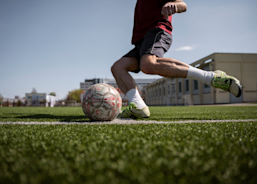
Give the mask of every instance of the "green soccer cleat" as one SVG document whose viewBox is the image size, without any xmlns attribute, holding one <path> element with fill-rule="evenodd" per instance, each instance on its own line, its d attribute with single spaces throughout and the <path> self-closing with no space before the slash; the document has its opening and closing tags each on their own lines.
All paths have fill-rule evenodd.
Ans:
<svg viewBox="0 0 257 184">
<path fill-rule="evenodd" d="M 117 118 L 130 118 L 134 119 L 143 118 L 149 118 L 150 116 L 150 112 L 148 106 L 147 106 L 142 109 L 137 109 L 137 107 L 135 103 L 131 102 L 130 102 L 128 107 L 126 107 L 126 108 L 122 113 L 121 112 Z"/>
<path fill-rule="evenodd" d="M 226 91 L 228 91 L 234 95 L 234 96 L 239 97 L 241 96 L 242 91 L 242 87 L 239 80 L 232 76 L 227 75 L 225 72 L 219 70 L 215 70 L 217 71 L 214 71 L 215 75 L 213 79 L 212 80 L 212 85 L 213 87 L 222 89 Z"/>
</svg>

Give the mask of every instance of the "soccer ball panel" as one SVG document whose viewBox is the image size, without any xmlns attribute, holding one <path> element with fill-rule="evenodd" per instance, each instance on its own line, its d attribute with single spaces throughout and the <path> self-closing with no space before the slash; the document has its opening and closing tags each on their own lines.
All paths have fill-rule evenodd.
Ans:
<svg viewBox="0 0 257 184">
<path fill-rule="evenodd" d="M 84 103 L 83 101 L 82 106 L 82 108 L 84 113 L 87 117 L 91 119 L 92 118 L 91 113 L 91 104 L 87 102 L 88 103 Z"/>
<path fill-rule="evenodd" d="M 120 111 L 118 108 L 114 108 L 111 112 L 111 118 L 115 119 L 118 115 Z"/>
<path fill-rule="evenodd" d="M 91 98 L 92 94 L 92 89 L 88 89 L 84 94 L 83 97 L 83 101 Z"/>
<path fill-rule="evenodd" d="M 122 100 L 120 96 L 118 96 L 117 99 L 117 107 L 120 109 L 122 106 Z"/>
<path fill-rule="evenodd" d="M 117 94 L 117 90 L 115 88 L 111 87 L 110 89 L 110 93 L 114 95 L 115 97 Z"/>
<path fill-rule="evenodd" d="M 98 120 L 105 121 L 109 120 L 109 110 L 104 109 L 106 108 L 100 107 L 98 108 L 93 108 L 92 113 L 92 119 L 94 120 Z"/>
<path fill-rule="evenodd" d="M 95 94 L 97 94 L 101 96 L 103 96 L 109 92 L 107 91 L 109 91 L 107 86 L 103 84 L 98 84 L 100 85 L 95 86 Z"/>
<path fill-rule="evenodd" d="M 107 94 L 109 95 L 105 95 L 103 99 L 104 100 L 104 104 L 109 108 L 115 107 L 116 105 L 116 97 L 111 94 Z"/>
<path fill-rule="evenodd" d="M 102 97 L 95 94 L 93 95 L 92 96 L 92 97 L 88 100 L 91 105 L 95 107 L 100 106 L 101 106 L 102 102 Z"/>
</svg>

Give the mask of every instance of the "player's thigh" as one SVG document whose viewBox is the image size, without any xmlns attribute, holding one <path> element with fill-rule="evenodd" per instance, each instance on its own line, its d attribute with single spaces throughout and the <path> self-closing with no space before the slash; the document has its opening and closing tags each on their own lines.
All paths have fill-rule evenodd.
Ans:
<svg viewBox="0 0 257 184">
<path fill-rule="evenodd" d="M 112 68 L 112 72 L 114 69 L 117 73 L 118 72 L 122 70 L 130 71 L 133 72 L 138 70 L 139 68 L 138 60 L 134 57 L 122 57 L 122 58 L 115 62 Z"/>
<path fill-rule="evenodd" d="M 170 47 L 172 43 L 172 35 L 163 30 L 159 28 L 155 28 L 155 29 L 150 30 L 145 36 L 140 49 L 139 53 L 141 58 L 145 55 L 147 54 L 154 55 L 160 58 L 162 58 L 165 53 L 167 52 Z"/>
<path fill-rule="evenodd" d="M 143 55 L 140 61 L 140 68 L 143 73 L 148 74 L 152 74 L 156 72 L 156 68 L 157 70 L 155 63 L 156 65 L 157 59 L 158 57 L 156 55 L 146 54 L 144 55 Z"/>
</svg>

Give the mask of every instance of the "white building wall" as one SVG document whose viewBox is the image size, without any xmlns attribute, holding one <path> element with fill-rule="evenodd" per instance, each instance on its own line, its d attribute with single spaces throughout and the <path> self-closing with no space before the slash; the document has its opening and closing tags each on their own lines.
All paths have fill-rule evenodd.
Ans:
<svg viewBox="0 0 257 184">
<path fill-rule="evenodd" d="M 192 66 L 197 67 L 204 70 L 209 70 L 213 71 L 218 69 L 225 71 L 229 75 L 236 76 L 234 77 L 238 78 L 243 86 L 243 92 L 242 97 L 236 98 L 229 93 L 229 92 L 209 86 L 207 86 L 199 82 L 192 80 L 177 78 L 172 79 L 168 78 L 163 78 L 156 81 L 150 84 L 145 87 L 147 94 L 146 100 L 152 105 L 183 105 L 184 101 L 183 96 L 189 94 L 192 100 L 193 104 L 212 104 L 229 103 L 252 102 L 257 102 L 257 54 L 225 53 L 214 53 L 191 64 Z M 188 80 L 189 90 L 187 89 L 187 82 Z M 165 85 L 165 93 L 163 93 L 164 87 Z M 150 99 L 147 98 L 150 94 Z"/>
</svg>

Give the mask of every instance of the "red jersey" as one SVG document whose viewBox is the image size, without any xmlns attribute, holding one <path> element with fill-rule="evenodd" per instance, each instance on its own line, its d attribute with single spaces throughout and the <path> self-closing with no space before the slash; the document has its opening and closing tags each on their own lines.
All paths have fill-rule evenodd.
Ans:
<svg viewBox="0 0 257 184">
<path fill-rule="evenodd" d="M 172 26 L 171 22 L 172 20 L 172 16 L 173 15 L 169 16 L 169 20 L 166 20 L 164 16 L 161 13 L 162 8 L 164 4 L 171 1 L 167 0 L 137 0 L 137 3 L 135 8 L 134 19 L 134 24 L 132 40 L 132 44 L 133 44 L 143 38 L 146 33 L 150 30 L 158 27 L 164 30 L 170 34 L 171 34 L 172 30 Z"/>
</svg>

